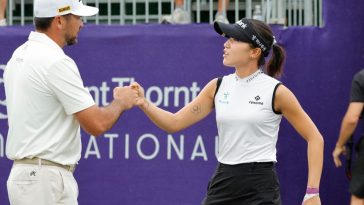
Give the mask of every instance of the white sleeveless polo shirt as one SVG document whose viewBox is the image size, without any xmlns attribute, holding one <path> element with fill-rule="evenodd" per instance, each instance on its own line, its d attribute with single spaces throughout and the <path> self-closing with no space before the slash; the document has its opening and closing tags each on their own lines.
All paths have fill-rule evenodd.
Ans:
<svg viewBox="0 0 364 205">
<path fill-rule="evenodd" d="M 280 113 L 276 113 L 273 108 L 274 93 L 280 82 L 259 70 L 254 73 L 244 78 L 239 78 L 235 73 L 223 77 L 220 87 L 215 97 L 216 118 L 219 137 L 218 161 L 225 164 L 235 164 L 255 162 L 276 162 L 276 144 L 278 136 L 279 126 L 282 116 Z"/>
</svg>

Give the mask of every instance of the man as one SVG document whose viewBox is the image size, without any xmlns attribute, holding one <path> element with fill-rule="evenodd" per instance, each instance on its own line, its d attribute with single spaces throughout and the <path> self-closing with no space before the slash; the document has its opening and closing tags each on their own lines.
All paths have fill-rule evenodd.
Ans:
<svg viewBox="0 0 364 205">
<path fill-rule="evenodd" d="M 99 13 L 97 8 L 86 6 L 79 0 L 34 0 L 34 20 L 36 31 L 30 33 L 29 40 L 17 49 L 8 63 L 4 72 L 4 79 L 9 127 L 6 145 L 6 153 L 8 158 L 15 161 L 7 183 L 10 204 L 15 205 L 49 205 L 62 204 L 73 205 L 77 204 L 78 187 L 73 175 L 74 168 L 81 156 L 80 126 L 88 133 L 95 136 L 100 135 L 112 127 L 122 113 L 134 105 L 137 93 L 129 87 L 118 87 L 114 89 L 114 99 L 107 107 L 97 107 L 89 92 L 84 86 L 75 62 L 63 52 L 62 48 L 67 45 L 75 44 L 80 30 L 83 26 L 81 16 L 91 16 Z"/>
<path fill-rule="evenodd" d="M 364 102 L 364 70 L 362 70 L 356 74 L 352 82 L 351 95 L 350 103 L 346 113 L 342 121 L 339 138 L 336 144 L 336 146 L 333 152 L 333 156 L 336 167 L 342 166 L 342 163 L 339 157 L 341 154 L 345 154 L 345 145 L 348 140 L 353 133 L 358 123 L 360 117 L 363 110 Z M 351 194 L 351 205 L 364 205 L 364 140 L 361 139 L 358 145 L 358 152 L 356 160 L 354 164 L 352 173 L 352 177 L 349 190 Z"/>
</svg>

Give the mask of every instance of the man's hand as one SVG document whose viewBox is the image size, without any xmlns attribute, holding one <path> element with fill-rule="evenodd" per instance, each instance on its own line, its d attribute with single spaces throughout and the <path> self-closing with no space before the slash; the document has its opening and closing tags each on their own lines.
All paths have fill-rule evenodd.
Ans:
<svg viewBox="0 0 364 205">
<path fill-rule="evenodd" d="M 342 166 L 342 163 L 340 159 L 340 155 L 343 154 L 345 155 L 346 153 L 345 146 L 336 146 L 332 154 L 333 156 L 334 162 L 336 167 L 338 167 Z"/>
<path fill-rule="evenodd" d="M 136 104 L 138 97 L 138 91 L 137 91 L 130 86 L 125 86 L 123 87 L 118 87 L 114 88 L 113 92 L 114 100 L 118 100 L 125 111 L 131 108 Z"/>
</svg>

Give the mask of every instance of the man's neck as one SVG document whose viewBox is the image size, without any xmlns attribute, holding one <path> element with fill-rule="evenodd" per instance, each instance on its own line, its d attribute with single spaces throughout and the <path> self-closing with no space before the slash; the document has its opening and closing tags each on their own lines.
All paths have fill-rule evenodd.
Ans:
<svg viewBox="0 0 364 205">
<path fill-rule="evenodd" d="M 36 30 L 36 32 L 42 33 L 46 35 L 51 39 L 59 46 L 62 48 L 66 45 L 64 41 L 60 37 L 59 33 L 56 33 L 56 32 L 49 29 L 45 31 L 40 30 Z"/>
</svg>

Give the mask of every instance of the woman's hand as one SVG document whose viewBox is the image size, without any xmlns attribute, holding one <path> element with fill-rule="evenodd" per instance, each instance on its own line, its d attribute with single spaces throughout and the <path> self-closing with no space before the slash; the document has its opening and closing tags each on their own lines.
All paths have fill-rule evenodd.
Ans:
<svg viewBox="0 0 364 205">
<path fill-rule="evenodd" d="M 144 108 L 144 109 L 148 108 L 149 104 L 150 103 L 146 100 L 144 95 L 145 95 L 144 89 L 139 83 L 135 82 L 132 82 L 134 83 L 130 83 L 132 84 L 130 85 L 132 89 L 137 91 L 137 94 L 138 96 L 136 100 L 136 104 L 134 104 L 140 107 L 140 108 Z"/>
<path fill-rule="evenodd" d="M 302 205 L 321 205 L 321 201 L 319 196 L 315 196 L 311 198 L 304 201 L 303 201 Z"/>
</svg>

